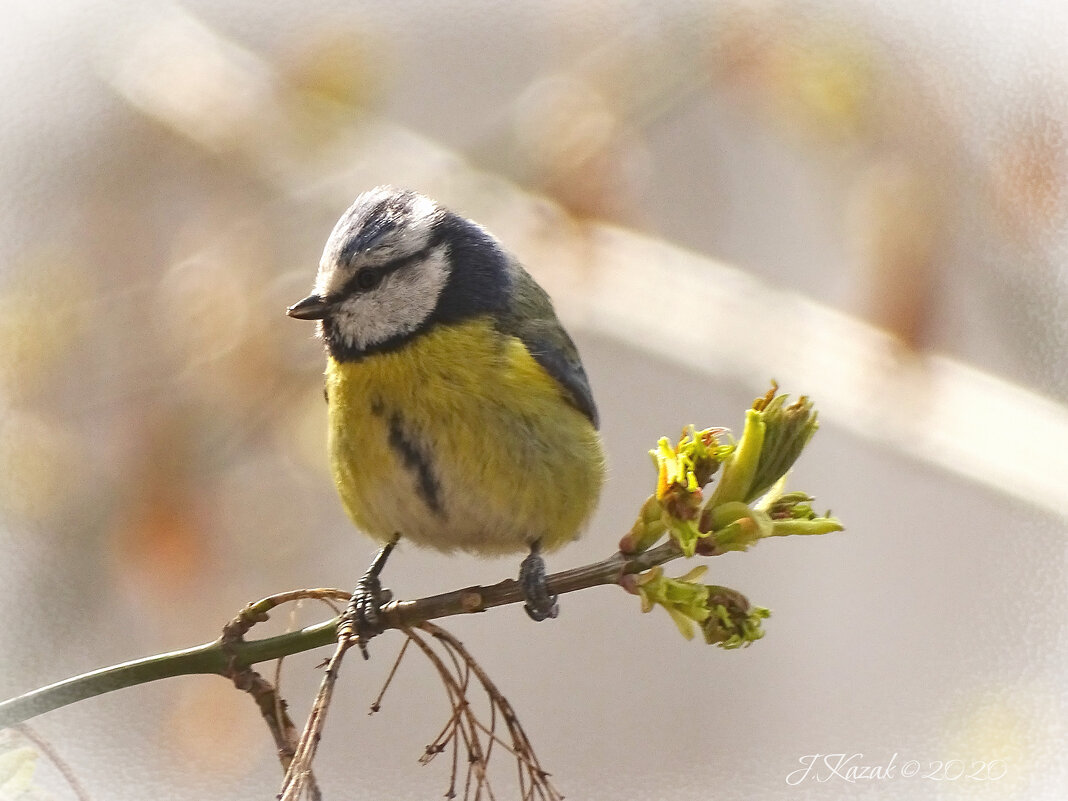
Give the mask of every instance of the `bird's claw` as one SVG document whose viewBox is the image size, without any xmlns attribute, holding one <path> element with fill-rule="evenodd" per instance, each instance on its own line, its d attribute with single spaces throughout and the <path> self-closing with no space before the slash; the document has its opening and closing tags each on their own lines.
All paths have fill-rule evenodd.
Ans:
<svg viewBox="0 0 1068 801">
<path fill-rule="evenodd" d="M 521 563 L 519 575 L 519 582 L 526 600 L 524 609 L 530 618 L 538 622 L 551 618 L 557 618 L 559 611 L 559 607 L 557 603 L 557 596 L 549 593 L 546 577 L 546 566 L 536 543 L 531 548 L 531 552 Z"/>
<path fill-rule="evenodd" d="M 368 659 L 367 642 L 385 629 L 385 621 L 381 608 L 392 599 L 392 591 L 382 588 L 380 575 L 385 563 L 397 541 L 395 537 L 377 553 L 370 567 L 357 583 L 346 609 L 341 618 L 338 628 L 338 639 L 354 638 L 364 659 Z"/>
</svg>

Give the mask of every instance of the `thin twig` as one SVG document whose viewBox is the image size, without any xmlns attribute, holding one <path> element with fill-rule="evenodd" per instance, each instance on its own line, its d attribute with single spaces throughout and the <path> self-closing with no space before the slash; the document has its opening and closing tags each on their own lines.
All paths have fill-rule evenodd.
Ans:
<svg viewBox="0 0 1068 801">
<path fill-rule="evenodd" d="M 378 695 L 375 699 L 370 708 L 369 715 L 378 712 L 381 707 L 381 703 L 397 671 L 410 643 L 410 639 L 406 639 L 401 647 L 390 671 Z"/>
<path fill-rule="evenodd" d="M 299 744 L 297 729 L 287 712 L 287 705 L 279 692 L 283 657 L 276 659 L 273 684 L 249 666 L 242 667 L 233 656 L 234 648 L 243 641 L 243 635 L 256 624 L 267 619 L 267 611 L 285 603 L 293 602 L 297 604 L 306 599 L 320 600 L 336 612 L 338 607 L 331 601 L 339 592 L 331 589 L 314 589 L 281 593 L 249 605 L 224 627 L 220 642 L 231 657 L 226 675 L 233 681 L 236 687 L 250 694 L 256 703 L 273 737 L 284 774 L 288 775 Z M 320 801 L 321 793 L 313 774 L 308 770 L 302 780 L 311 801 Z"/>
<path fill-rule="evenodd" d="M 338 640 L 335 651 L 329 662 L 311 711 L 290 766 L 285 775 L 279 797 L 280 801 L 297 801 L 305 790 L 310 788 L 312 778 L 310 767 L 316 753 L 325 719 L 336 683 L 340 664 L 347 650 L 357 643 L 350 637 L 343 637 Z"/>
<path fill-rule="evenodd" d="M 430 661 L 445 687 L 451 709 L 448 720 L 426 747 L 419 761 L 425 765 L 449 747 L 452 751 L 449 784 L 445 796 L 455 798 L 459 763 L 459 749 L 461 741 L 467 754 L 464 788 L 464 799 L 495 798 L 488 772 L 493 749 L 497 744 L 516 760 L 517 776 L 520 798 L 558 801 L 562 798 L 548 781 L 548 774 L 541 766 L 513 708 L 462 643 L 445 630 L 430 623 L 423 623 L 418 628 L 438 642 L 447 659 L 437 654 L 429 643 L 414 630 L 404 629 L 408 643 L 414 643 Z M 473 676 L 488 698 L 490 722 L 486 724 L 475 712 L 468 694 Z M 504 720 L 511 738 L 510 744 L 497 733 L 498 715 Z M 394 662 L 390 678 L 396 670 L 398 662 Z M 379 694 L 376 703 L 380 703 L 385 691 Z"/>
<path fill-rule="evenodd" d="M 513 740 L 513 746 L 507 749 L 527 765 L 535 784 L 542 785 L 544 789 L 539 789 L 539 795 L 554 799 L 562 798 L 547 781 L 548 773 L 541 768 L 528 737 L 523 729 L 513 708 L 482 668 L 461 643 L 451 634 L 433 623 L 425 622 L 419 627 L 446 644 L 458 654 L 465 664 L 476 676 L 490 698 L 493 705 L 501 711 Z"/>
<path fill-rule="evenodd" d="M 435 651 L 417 634 L 412 630 L 406 630 L 405 634 L 420 648 L 437 670 L 449 692 L 454 711 L 459 719 L 454 731 L 458 730 L 463 738 L 469 755 L 468 766 L 468 778 L 465 789 L 465 798 L 470 798 L 470 778 L 473 772 L 477 781 L 475 798 L 479 797 L 480 792 L 483 788 L 491 799 L 494 797 L 485 773 L 486 761 L 478 736 L 478 730 L 473 714 L 456 677 L 449 672 L 448 668 Z"/>
<path fill-rule="evenodd" d="M 24 738 L 32 743 L 34 747 L 52 763 L 60 773 L 78 801 L 89 801 L 89 796 L 66 761 L 62 759 L 49 742 L 42 738 L 26 724 L 20 724 L 12 728 Z"/>
</svg>

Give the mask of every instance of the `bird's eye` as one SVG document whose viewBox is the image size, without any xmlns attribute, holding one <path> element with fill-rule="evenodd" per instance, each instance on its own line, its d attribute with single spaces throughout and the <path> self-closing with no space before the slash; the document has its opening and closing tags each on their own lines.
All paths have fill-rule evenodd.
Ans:
<svg viewBox="0 0 1068 801">
<path fill-rule="evenodd" d="M 356 279 L 356 284 L 360 290 L 367 291 L 376 287 L 382 281 L 382 273 L 374 269 L 364 269 L 357 274 Z"/>
</svg>

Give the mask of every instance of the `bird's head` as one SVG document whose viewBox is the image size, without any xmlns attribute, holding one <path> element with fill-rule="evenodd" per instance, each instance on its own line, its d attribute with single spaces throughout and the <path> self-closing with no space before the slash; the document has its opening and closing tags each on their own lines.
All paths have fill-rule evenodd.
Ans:
<svg viewBox="0 0 1068 801">
<path fill-rule="evenodd" d="M 361 194 L 336 224 L 326 244 L 312 294 L 287 309 L 291 318 L 319 320 L 322 336 L 333 352 L 359 354 L 407 337 L 428 324 L 449 281 L 453 267 L 449 227 L 443 224 L 450 214 L 425 196 L 389 187 L 380 187 Z"/>
</svg>

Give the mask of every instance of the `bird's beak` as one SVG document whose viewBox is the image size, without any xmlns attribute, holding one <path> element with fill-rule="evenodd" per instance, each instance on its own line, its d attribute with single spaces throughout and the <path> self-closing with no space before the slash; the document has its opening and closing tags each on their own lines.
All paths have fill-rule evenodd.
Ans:
<svg viewBox="0 0 1068 801">
<path fill-rule="evenodd" d="M 286 309 L 287 315 L 294 318 L 304 320 L 321 320 L 328 314 L 332 306 L 332 304 L 319 295 L 313 294 L 299 301 Z"/>
</svg>

